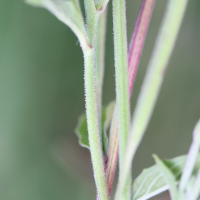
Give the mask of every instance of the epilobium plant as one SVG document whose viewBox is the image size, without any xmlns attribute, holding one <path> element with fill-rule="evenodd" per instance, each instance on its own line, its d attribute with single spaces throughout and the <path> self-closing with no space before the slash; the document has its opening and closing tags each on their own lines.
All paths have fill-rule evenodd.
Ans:
<svg viewBox="0 0 200 200">
<path fill-rule="evenodd" d="M 85 0 L 86 23 L 84 20 L 78 0 L 26 0 L 26 2 L 32 5 L 46 8 L 60 20 L 72 29 L 77 37 L 83 52 L 85 73 L 84 75 L 85 85 L 86 114 L 81 115 L 77 127 L 75 131 L 79 138 L 79 143 L 90 150 L 97 192 L 97 199 L 102 200 L 109 200 L 114 176 L 117 163 L 119 159 L 119 177 L 114 199 L 117 200 L 143 200 L 148 199 L 164 191 L 169 190 L 172 200 L 197 200 L 200 194 L 200 158 L 199 154 L 200 144 L 200 121 L 196 124 L 193 135 L 193 140 L 188 155 L 179 157 L 169 160 L 161 160 L 154 154 L 156 165 L 143 171 L 134 181 L 132 181 L 131 174 L 132 161 L 145 132 L 155 106 L 164 77 L 166 68 L 175 44 L 178 33 L 186 8 L 188 0 L 168 0 L 166 9 L 152 54 L 132 118 L 130 116 L 130 100 L 138 65 L 143 47 L 155 1 L 156 0 L 143 0 L 140 9 L 131 41 L 128 53 L 126 30 L 126 11 L 125 0 L 113 0 L 112 4 L 113 8 L 114 40 L 115 71 L 116 83 L 116 101 L 109 104 L 106 108 L 102 106 L 102 89 L 104 69 L 105 40 L 106 22 L 106 8 L 109 0 Z M 106 134 L 110 126 L 109 140 Z"/>
</svg>

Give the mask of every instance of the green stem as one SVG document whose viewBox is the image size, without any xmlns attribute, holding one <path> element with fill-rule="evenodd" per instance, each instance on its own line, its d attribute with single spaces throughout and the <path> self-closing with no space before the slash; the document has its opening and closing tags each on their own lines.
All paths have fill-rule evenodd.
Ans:
<svg viewBox="0 0 200 200">
<path fill-rule="evenodd" d="M 96 79 L 97 103 L 98 110 L 99 126 L 99 130 L 101 134 L 102 132 L 101 128 L 102 120 L 101 122 L 102 116 L 102 92 L 104 73 L 104 66 L 105 48 L 105 41 L 106 27 L 107 9 L 100 15 L 98 22 L 97 33 L 96 56 Z M 99 195 L 97 195 L 97 200 L 99 200 Z M 102 135 L 100 135 L 101 139 L 102 142 Z M 108 185 L 107 179 L 106 177 L 106 181 Z M 109 197 L 110 195 L 108 191 Z"/>
<path fill-rule="evenodd" d="M 101 200 L 109 200 L 108 196 L 107 187 L 104 170 L 104 163 L 101 144 L 101 143 L 98 120 L 97 103 L 96 97 L 95 76 L 94 60 L 95 56 L 95 52 L 93 48 L 92 49 L 87 51 L 88 52 L 84 52 L 85 62 L 85 86 L 86 106 L 87 120 L 89 137 L 90 149 L 91 156 L 93 167 L 95 180 L 98 193 Z"/>
<path fill-rule="evenodd" d="M 193 186 L 191 190 L 186 194 L 186 199 L 184 200 L 197 200 L 199 198 L 200 192 L 200 170 L 199 170 L 197 175 Z"/>
<path fill-rule="evenodd" d="M 130 121 L 130 108 L 129 104 L 128 81 L 128 68 L 127 47 L 126 24 L 125 0 L 113 0 L 113 15 L 114 33 L 114 37 L 115 63 L 116 85 L 117 107 L 118 119 L 118 123 L 119 145 L 119 168 L 121 174 L 122 172 L 122 168 L 127 141 L 129 131 Z M 127 182 L 124 194 L 122 199 L 126 199 L 126 200 L 130 199 L 131 195 L 131 179 Z"/>
<path fill-rule="evenodd" d="M 97 31 L 98 20 L 99 16 L 99 12 L 97 11 L 93 0 L 85 0 L 85 6 L 87 22 L 86 26 L 87 30 L 87 32 L 90 42 L 91 47 L 95 48 L 96 37 Z"/>
<path fill-rule="evenodd" d="M 148 25 L 151 18 L 152 10 L 153 12 L 153 7 L 155 0 L 143 0 L 141 4 L 140 10 L 137 19 L 131 41 L 130 45 L 129 54 L 128 64 L 129 86 L 129 100 L 131 97 L 132 89 L 134 84 L 137 70 L 139 63 L 140 58 L 146 36 L 147 31 L 148 29 Z M 115 111 L 114 113 L 110 131 L 109 142 L 107 155 L 106 170 L 107 180 L 108 184 L 108 188 L 109 194 L 111 193 L 112 185 L 118 158 L 118 128 L 117 113 L 117 109 L 115 105 Z"/>
<path fill-rule="evenodd" d="M 131 129 L 125 156 L 122 172 L 120 175 L 116 193 L 117 199 L 120 199 L 130 170 L 133 158 L 140 143 L 146 129 L 150 120 L 160 89 L 161 85 L 163 81 L 166 68 L 171 54 L 176 40 L 177 36 L 184 14 L 188 0 L 169 0 L 166 11 L 153 52 L 144 81 L 142 86 L 141 91 L 136 104 L 136 108 L 134 112 Z"/>
<path fill-rule="evenodd" d="M 95 61 L 96 53 L 95 49 L 97 30 L 98 20 L 99 14 L 97 11 L 93 0 L 85 0 L 86 13 L 87 21 L 87 31 L 90 43 L 90 48 L 83 50 L 84 54 L 85 62 L 85 87 L 86 105 L 86 109 L 88 129 L 90 149 L 91 157 L 93 166 L 94 176 L 99 197 L 102 200 L 108 200 L 109 198 L 106 181 L 104 169 L 104 162 L 102 150 L 101 138 L 99 126 L 98 108 L 97 104 L 96 81 L 96 70 Z"/>
<path fill-rule="evenodd" d="M 200 144 L 200 120 L 199 120 L 196 125 L 193 132 L 193 141 L 190 148 L 187 158 L 182 174 L 179 186 L 179 199 L 181 200 L 182 194 L 184 194 L 185 193 L 189 182 L 192 176 L 192 173 L 194 169 L 197 158 L 199 154 Z M 197 192 L 193 192 L 189 191 L 186 197 L 194 195 L 195 197 L 194 193 L 196 193 Z M 191 191 L 195 190 L 193 186 L 192 188 Z M 199 176 L 199 180 L 200 178 L 200 171 L 199 174 L 197 177 Z M 196 182 L 198 182 L 198 179 L 196 179 Z M 192 196 L 191 198 L 188 199 L 192 199 Z M 197 187 L 199 187 L 198 185 Z M 200 190 L 199 191 L 200 193 Z"/>
<path fill-rule="evenodd" d="M 105 43 L 106 27 L 107 9 L 100 15 L 98 22 L 97 35 L 96 54 L 96 82 L 97 86 L 96 91 L 97 89 L 97 94 L 98 110 L 99 120 L 101 120 L 102 101 L 102 90 L 104 74 L 104 66 L 105 48 Z M 101 123 L 102 122 L 98 123 L 101 124 Z"/>
<path fill-rule="evenodd" d="M 109 195 L 111 194 L 112 186 L 114 178 L 116 168 L 118 159 L 118 142 L 119 144 L 118 137 L 118 125 L 117 112 L 117 108 L 115 103 L 115 107 L 113 113 L 110 130 L 109 141 L 107 153 L 107 155 L 106 159 L 107 159 L 105 167 L 106 167 L 106 176 L 108 185 L 108 189 Z"/>
</svg>

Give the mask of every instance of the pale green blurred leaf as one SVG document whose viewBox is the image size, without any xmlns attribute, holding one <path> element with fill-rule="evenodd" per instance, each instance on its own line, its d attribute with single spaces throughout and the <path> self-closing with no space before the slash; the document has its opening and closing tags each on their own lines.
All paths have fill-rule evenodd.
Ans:
<svg viewBox="0 0 200 200">
<path fill-rule="evenodd" d="M 84 19 L 83 19 L 80 7 L 79 2 L 78 0 L 25 0 L 25 2 L 33 6 L 41 7 L 45 8 L 58 18 L 61 21 L 72 29 L 77 36 L 79 38 L 80 42 L 86 39 L 87 37 L 86 31 L 85 30 Z"/>
<path fill-rule="evenodd" d="M 156 165 L 155 165 L 151 167 L 143 170 L 143 172 L 134 180 L 133 185 L 133 200 L 145 200 L 157 195 L 169 189 L 169 188 L 158 166 Z M 175 178 L 176 182 L 176 185 L 180 180 L 181 175 L 186 159 L 186 155 L 182 156 L 181 156 L 168 160 L 163 160 L 163 162 L 168 168 L 171 171 Z M 200 166 L 200 156 L 199 154 L 193 173 L 194 177 L 197 173 Z"/>
</svg>

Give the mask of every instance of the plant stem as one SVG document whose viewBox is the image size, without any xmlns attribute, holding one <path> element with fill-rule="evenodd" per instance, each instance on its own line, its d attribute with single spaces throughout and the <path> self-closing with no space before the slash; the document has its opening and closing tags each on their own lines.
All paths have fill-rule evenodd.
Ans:
<svg viewBox="0 0 200 200">
<path fill-rule="evenodd" d="M 128 68 L 129 80 L 129 95 L 131 98 L 131 95 L 137 70 L 139 63 L 142 51 L 148 28 L 155 1 L 156 0 L 143 0 L 142 4 L 141 5 L 134 30 L 130 44 L 129 51 L 129 55 L 128 60 L 129 64 Z"/>
<path fill-rule="evenodd" d="M 101 128 L 102 104 L 102 92 L 104 73 L 104 67 L 105 49 L 105 42 L 106 36 L 105 38 L 106 32 L 106 25 L 107 13 L 107 9 L 105 9 L 105 10 L 100 16 L 98 21 L 97 34 L 96 54 L 96 80 L 97 102 L 98 110 L 99 126 L 99 130 L 101 134 L 102 132 Z M 97 193 L 97 200 L 99 200 L 99 196 Z M 102 142 L 102 137 L 100 134 L 101 140 Z M 110 195 L 108 191 L 109 197 Z M 107 181 L 105 182 L 109 183 Z M 107 180 L 107 178 L 105 179 Z M 105 169 L 105 166 L 104 167 Z"/>
<path fill-rule="evenodd" d="M 115 64 L 116 84 L 117 107 L 118 117 L 118 121 L 119 127 L 118 125 L 119 143 L 119 168 L 121 174 L 122 165 L 124 160 L 125 149 L 126 147 L 129 130 L 130 122 L 130 108 L 129 104 L 128 85 L 128 70 L 127 47 L 126 24 L 126 23 L 125 0 L 113 0 L 113 13 L 114 35 Z M 126 199 L 126 200 L 130 199 L 131 193 L 131 182 L 130 179 L 127 183 L 125 191 L 122 199 Z"/>
<path fill-rule="evenodd" d="M 88 129 L 90 149 L 91 156 L 93 167 L 95 181 L 98 193 L 100 200 L 108 200 L 109 198 L 106 181 L 104 169 L 104 163 L 102 149 L 100 131 L 99 127 L 98 110 L 97 102 L 96 85 L 96 70 L 95 61 L 96 53 L 95 48 L 98 19 L 99 15 L 94 4 L 94 0 L 85 0 L 86 13 L 87 21 L 87 31 L 90 42 L 90 48 L 83 50 L 84 54 L 85 62 L 85 87 L 86 105 L 86 109 Z"/>
<path fill-rule="evenodd" d="M 105 43 L 106 27 L 107 9 L 100 15 L 98 22 L 97 32 L 97 36 L 96 53 L 96 82 L 97 88 L 96 86 L 97 94 L 98 110 L 99 120 L 101 121 L 102 100 L 102 90 L 104 74 L 104 66 L 105 48 Z M 101 122 L 98 124 L 100 125 L 99 127 L 101 128 Z M 101 130 L 100 131 L 101 133 Z"/>
<path fill-rule="evenodd" d="M 87 22 L 86 26 L 87 30 L 87 32 L 90 42 L 91 47 L 95 48 L 95 44 L 97 36 L 96 37 L 97 32 L 97 28 L 99 15 L 98 11 L 97 11 L 93 0 L 85 0 L 85 6 Z"/>
<path fill-rule="evenodd" d="M 186 199 L 184 200 L 197 200 L 199 198 L 200 192 L 200 170 L 199 170 L 197 175 L 192 189 L 191 188 L 191 192 L 190 190 L 186 195 Z"/>
<path fill-rule="evenodd" d="M 118 125 L 117 110 L 116 103 L 114 108 L 113 115 L 111 123 L 109 139 L 108 149 L 107 152 L 107 156 L 105 165 L 106 171 L 106 176 L 108 185 L 108 189 L 109 195 L 111 194 L 112 186 L 114 177 L 117 164 L 118 158 L 118 149 L 119 144 L 118 137 Z"/>
<path fill-rule="evenodd" d="M 97 103 L 96 97 L 95 72 L 94 64 L 95 52 L 93 48 L 92 49 L 87 51 L 88 52 L 84 52 L 85 62 L 85 86 L 86 106 L 87 120 L 89 137 L 90 149 L 91 156 L 93 167 L 95 180 L 97 189 L 100 199 L 104 200 L 108 200 L 109 198 L 108 197 L 107 188 L 104 170 L 104 163 L 102 150 L 101 143 L 99 128 L 98 120 Z"/>
<path fill-rule="evenodd" d="M 122 172 L 119 177 L 117 189 L 116 196 L 120 199 L 130 170 L 133 158 L 143 136 L 148 124 L 154 108 L 164 76 L 167 65 L 174 46 L 177 36 L 184 14 L 187 3 L 187 0 L 169 0 L 168 3 L 167 8 L 159 33 L 153 52 L 148 68 L 137 102 L 132 121 L 132 124 L 127 146 L 126 151 Z"/>
<path fill-rule="evenodd" d="M 155 0 L 143 0 L 140 9 L 137 19 L 130 45 L 128 58 L 128 63 L 129 85 L 129 100 L 131 97 L 132 89 L 133 87 L 136 74 L 139 64 L 140 58 L 147 32 L 149 23 L 153 9 L 153 7 Z M 117 108 L 115 108 L 111 125 L 109 142 L 107 156 L 106 171 L 108 186 L 109 195 L 111 193 L 112 185 L 118 158 L 118 129 L 117 112 Z"/>
<path fill-rule="evenodd" d="M 125 40 L 126 42 L 126 34 L 124 30 L 125 28 L 126 30 L 125 23 L 125 12 L 121 16 L 123 8 L 122 4 L 124 4 L 124 0 L 114 0 L 113 3 L 113 13 L 114 35 L 114 42 L 115 58 L 115 62 L 116 84 L 117 105 L 118 115 L 119 133 L 120 147 L 119 145 L 120 150 L 119 155 L 120 162 L 121 164 L 124 156 L 127 139 L 129 130 L 129 123 L 130 118 L 129 113 L 129 106 L 128 85 L 128 72 L 127 51 L 127 46 Z"/>
<path fill-rule="evenodd" d="M 193 132 L 193 141 L 190 148 L 187 158 L 182 174 L 179 186 L 179 194 L 180 198 L 179 199 L 181 198 L 182 194 L 184 194 L 187 186 L 192 175 L 192 173 L 194 169 L 195 164 L 199 153 L 200 145 L 200 120 L 199 120 L 196 125 Z M 192 193 L 193 195 L 193 192 Z"/>
</svg>

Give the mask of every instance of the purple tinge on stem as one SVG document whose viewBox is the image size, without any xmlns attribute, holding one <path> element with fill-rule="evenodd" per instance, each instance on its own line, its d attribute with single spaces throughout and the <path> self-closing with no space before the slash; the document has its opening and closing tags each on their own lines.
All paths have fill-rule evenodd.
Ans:
<svg viewBox="0 0 200 200">
<path fill-rule="evenodd" d="M 155 0 L 143 0 L 140 9 L 137 19 L 136 23 L 132 37 L 129 48 L 128 62 L 129 94 L 129 98 L 131 98 L 132 89 L 133 87 L 136 74 L 140 59 L 141 54 L 146 36 L 147 31 L 154 5 Z M 118 158 L 118 128 L 118 124 L 116 119 L 114 134 L 113 132 L 112 137 L 112 141 L 109 146 L 110 151 L 108 151 L 107 158 L 108 159 L 106 163 L 105 168 L 107 179 L 109 196 L 111 193 L 112 185 Z M 99 200 L 98 198 L 97 196 L 97 200 Z"/>
<path fill-rule="evenodd" d="M 131 40 L 129 48 L 128 62 L 129 88 L 129 96 L 131 97 L 132 90 L 135 78 L 141 55 L 148 28 L 148 27 L 151 17 L 155 0 L 143 0 L 137 19 L 133 34 Z"/>
</svg>

